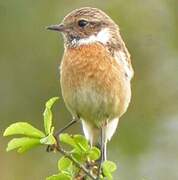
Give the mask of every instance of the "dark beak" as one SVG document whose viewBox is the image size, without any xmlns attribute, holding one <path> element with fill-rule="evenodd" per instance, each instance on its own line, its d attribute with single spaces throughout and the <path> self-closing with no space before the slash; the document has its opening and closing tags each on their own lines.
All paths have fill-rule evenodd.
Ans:
<svg viewBox="0 0 178 180">
<path fill-rule="evenodd" d="M 65 28 L 63 24 L 58 24 L 60 25 L 51 25 L 46 28 L 47 30 L 51 30 L 55 31 L 64 32 L 65 30 Z"/>
</svg>

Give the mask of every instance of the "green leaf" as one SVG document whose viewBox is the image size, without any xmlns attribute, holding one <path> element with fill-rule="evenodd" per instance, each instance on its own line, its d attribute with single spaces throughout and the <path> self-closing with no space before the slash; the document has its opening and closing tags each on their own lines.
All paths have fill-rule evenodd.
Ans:
<svg viewBox="0 0 178 180">
<path fill-rule="evenodd" d="M 30 137 L 41 138 L 45 137 L 45 134 L 41 131 L 37 129 L 28 123 L 24 122 L 19 122 L 12 124 L 7 128 L 6 129 L 3 135 L 4 136 L 17 135 L 17 134 L 21 135 L 25 135 Z"/>
<path fill-rule="evenodd" d="M 60 134 L 59 138 L 61 142 L 62 142 L 71 146 L 75 148 L 77 146 L 74 140 L 70 135 L 66 133 L 61 133 L 63 134 Z"/>
<path fill-rule="evenodd" d="M 84 136 L 80 135 L 74 135 L 74 140 L 77 145 L 80 149 L 81 151 L 85 152 L 89 150 L 90 148 L 90 147 L 87 140 Z"/>
<path fill-rule="evenodd" d="M 43 114 L 44 118 L 44 126 L 46 135 L 48 135 L 50 132 L 52 124 L 52 113 L 50 109 L 46 108 Z"/>
<path fill-rule="evenodd" d="M 52 115 L 51 108 L 56 101 L 57 99 L 58 101 L 59 97 L 54 97 L 50 99 L 46 102 L 46 107 L 43 114 L 44 118 L 44 126 L 46 135 L 47 135 L 51 132 L 52 120 Z"/>
<path fill-rule="evenodd" d="M 56 139 L 54 138 L 53 134 L 49 134 L 49 135 L 41 139 L 40 138 L 40 142 L 41 144 L 52 145 L 56 143 Z"/>
<path fill-rule="evenodd" d="M 75 166 L 71 160 L 66 157 L 62 157 L 58 162 L 58 168 L 61 173 L 68 175 L 71 177 L 74 177 L 71 179 L 76 179 L 74 178 L 79 171 L 79 168 Z"/>
<path fill-rule="evenodd" d="M 117 168 L 115 163 L 110 161 L 106 161 L 102 164 L 103 174 L 110 180 L 114 179 L 112 178 L 112 174 L 111 173 L 115 171 Z"/>
<path fill-rule="evenodd" d="M 50 98 L 46 103 L 46 107 L 50 109 L 51 109 L 51 108 L 55 102 L 60 98 L 58 97 L 54 97 Z"/>
<path fill-rule="evenodd" d="M 99 159 L 101 154 L 100 150 L 98 148 L 94 147 L 92 147 L 89 152 L 88 157 L 91 159 L 89 160 L 94 160 L 94 161 Z"/>
<path fill-rule="evenodd" d="M 86 156 L 82 153 L 80 153 L 82 152 L 77 149 L 73 149 L 71 152 L 72 153 L 72 157 L 78 161 L 78 162 L 83 163 L 87 160 Z"/>
<path fill-rule="evenodd" d="M 100 175 L 100 180 L 104 180 L 105 178 L 105 180 L 107 179 L 102 176 L 104 175 Z"/>
<path fill-rule="evenodd" d="M 104 167 L 102 168 L 106 168 L 109 172 L 114 172 L 117 168 L 116 164 L 114 162 L 110 161 L 105 161 L 102 166 Z"/>
<path fill-rule="evenodd" d="M 22 153 L 38 145 L 40 145 L 40 140 L 38 139 L 26 137 L 21 137 L 23 138 L 15 138 L 13 139 L 9 142 L 6 150 L 9 151 L 14 150 L 12 149 L 16 149 L 18 148 L 17 152 L 20 153 Z"/>
<path fill-rule="evenodd" d="M 105 177 L 108 177 L 103 179 L 107 179 L 107 180 L 113 180 L 112 174 L 110 172 L 107 172 L 107 174 L 104 174 Z M 106 173 L 106 172 L 105 172 Z"/>
<path fill-rule="evenodd" d="M 46 180 L 73 180 L 71 179 L 73 178 L 68 175 L 61 173 L 57 175 L 53 175 L 51 176 L 46 178 Z"/>
<path fill-rule="evenodd" d="M 89 152 L 85 152 L 81 151 L 78 147 L 76 148 L 75 148 L 71 151 L 72 157 L 78 161 L 78 162 L 83 163 L 87 161 L 88 153 Z"/>
<path fill-rule="evenodd" d="M 59 171 L 67 171 L 71 169 L 72 165 L 72 161 L 69 159 L 65 157 L 62 157 L 58 162 L 58 167 Z"/>
</svg>

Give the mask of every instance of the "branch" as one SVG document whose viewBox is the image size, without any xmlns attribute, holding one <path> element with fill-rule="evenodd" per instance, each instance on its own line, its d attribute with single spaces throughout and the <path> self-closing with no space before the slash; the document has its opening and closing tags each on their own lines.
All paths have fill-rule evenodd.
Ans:
<svg viewBox="0 0 178 180">
<path fill-rule="evenodd" d="M 90 177 L 92 180 L 96 180 L 95 176 L 92 175 L 90 171 L 89 171 L 82 165 L 76 160 L 73 158 L 71 154 L 66 151 L 62 148 L 58 146 L 57 145 L 56 150 L 65 156 L 69 159 L 80 169 L 84 171 L 86 175 Z"/>
</svg>

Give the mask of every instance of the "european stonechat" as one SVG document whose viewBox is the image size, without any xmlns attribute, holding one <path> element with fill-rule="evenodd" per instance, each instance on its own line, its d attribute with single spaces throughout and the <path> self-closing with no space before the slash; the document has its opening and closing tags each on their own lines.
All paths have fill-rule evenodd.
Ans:
<svg viewBox="0 0 178 180">
<path fill-rule="evenodd" d="M 131 63 L 130 55 L 121 36 L 118 25 L 107 15 L 102 11 L 96 8 L 86 7 L 74 10 L 64 18 L 61 24 L 49 26 L 47 29 L 61 32 L 64 38 L 64 46 L 65 48 L 62 61 L 60 68 L 60 80 L 63 98 L 68 109 L 71 113 L 74 119 L 66 127 L 76 122 L 76 119 L 80 119 L 82 123 L 85 136 L 90 141 L 91 145 L 95 145 L 99 141 L 101 145 L 101 161 L 106 160 L 106 147 L 107 141 L 109 141 L 115 132 L 120 118 L 126 111 L 130 102 L 131 96 L 131 80 L 133 76 L 133 71 Z"/>
</svg>

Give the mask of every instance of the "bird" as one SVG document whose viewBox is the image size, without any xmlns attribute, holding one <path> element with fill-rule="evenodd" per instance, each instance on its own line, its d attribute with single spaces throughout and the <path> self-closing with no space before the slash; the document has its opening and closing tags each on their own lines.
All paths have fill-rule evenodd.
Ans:
<svg viewBox="0 0 178 180">
<path fill-rule="evenodd" d="M 101 163 L 107 159 L 107 142 L 110 141 L 117 128 L 120 117 L 125 113 L 129 105 L 131 98 L 131 83 L 134 73 L 131 62 L 131 57 L 121 36 L 119 26 L 104 12 L 98 8 L 88 7 L 83 7 L 74 10 L 65 16 L 61 23 L 48 26 L 47 29 L 62 33 L 64 41 L 64 51 L 60 67 L 60 82 L 63 98 L 66 106 L 72 115 L 73 119 L 64 129 L 68 128 L 78 120 L 80 120 L 82 124 L 85 137 L 89 140 L 91 146 L 95 146 L 98 143 L 100 143 L 101 151 Z"/>
</svg>

